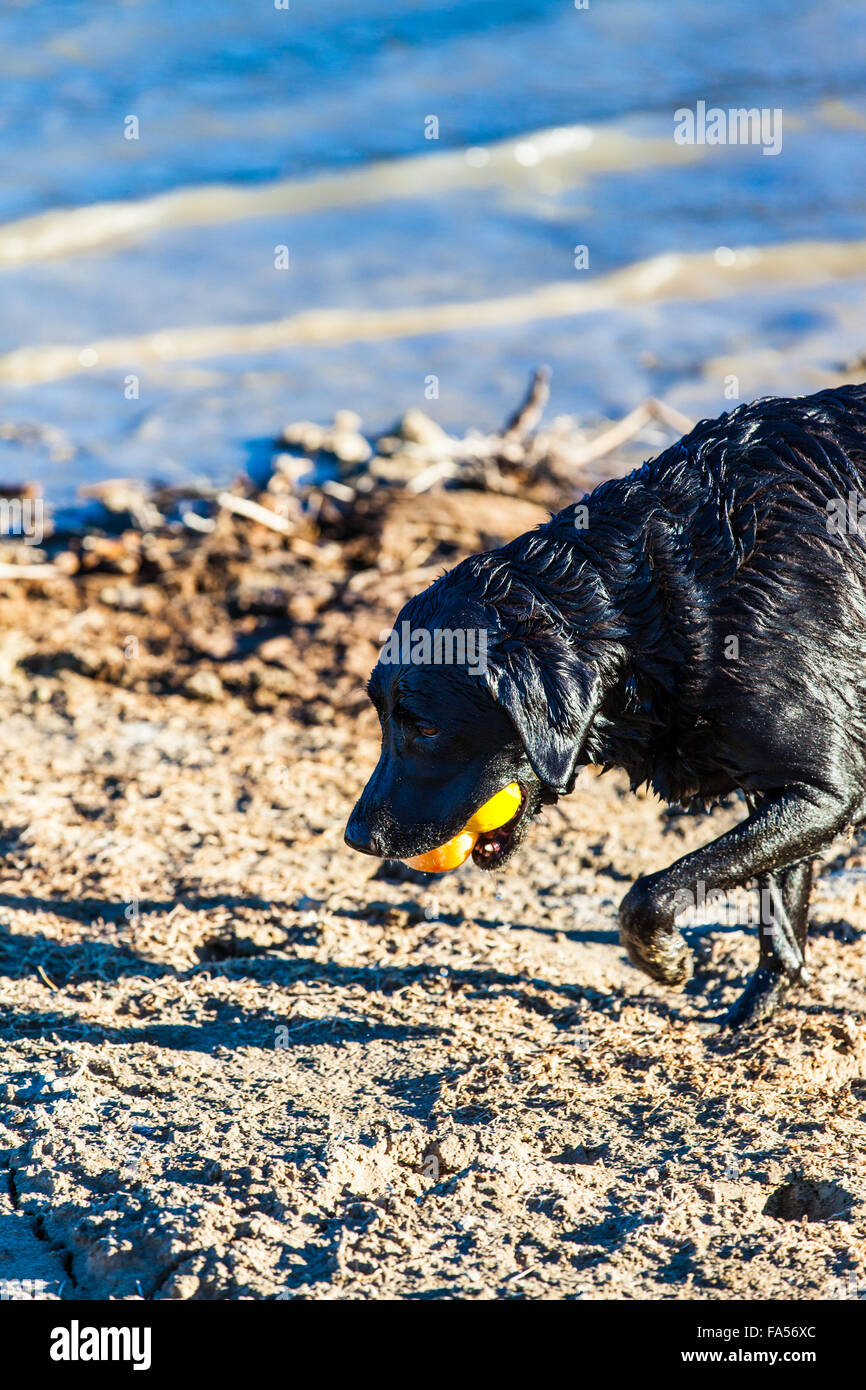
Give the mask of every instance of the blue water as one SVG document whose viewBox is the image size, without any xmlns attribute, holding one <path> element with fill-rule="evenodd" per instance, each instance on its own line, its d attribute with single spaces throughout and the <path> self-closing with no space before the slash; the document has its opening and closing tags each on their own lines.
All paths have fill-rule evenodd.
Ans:
<svg viewBox="0 0 866 1390">
<path fill-rule="evenodd" d="M 373 189 L 354 202 L 191 225 L 173 222 L 83 251 L 72 249 L 0 270 L 0 351 L 146 334 L 170 328 L 253 323 L 326 308 L 365 310 L 487 300 L 574 278 L 574 244 L 590 246 L 589 279 L 661 254 L 817 240 L 852 244 L 866 235 L 866 10 L 861 0 L 703 3 L 594 0 L 581 12 L 566 0 L 292 0 L 288 10 L 233 0 L 114 3 L 8 4 L 0 16 L 0 223 L 215 184 L 252 190 L 271 181 L 347 175 L 398 159 L 427 159 L 559 127 L 587 126 L 627 137 L 649 152 L 618 167 L 540 164 L 403 194 Z M 0 385 L 0 420 L 46 422 L 65 431 L 76 453 L 62 464 L 31 444 L 0 444 L 4 477 L 40 477 L 53 501 L 67 502 L 80 482 L 108 475 L 230 478 L 284 423 L 352 406 L 373 430 L 418 404 L 452 428 L 493 425 L 508 413 L 536 362 L 554 366 L 552 413 L 617 413 L 654 391 L 696 416 L 725 409 L 723 366 L 735 362 L 743 398 L 769 390 L 814 390 L 847 358 L 866 349 L 866 283 L 853 273 L 822 289 L 808 284 L 808 251 L 802 277 L 724 301 L 615 306 L 588 316 L 396 338 L 139 365 L 133 348 L 127 364 Z M 785 141 L 777 158 L 747 146 L 715 148 L 688 165 L 657 157 L 671 142 L 675 109 L 707 105 L 783 108 Z M 291 270 L 274 271 L 274 246 L 290 247 Z M 422 385 L 431 372 L 440 378 L 439 400 L 425 400 Z M 140 376 L 139 399 L 123 396 L 128 371 Z M 123 138 L 127 117 L 137 117 L 139 139 Z M 424 139 L 429 116 L 438 118 L 438 141 Z"/>
</svg>

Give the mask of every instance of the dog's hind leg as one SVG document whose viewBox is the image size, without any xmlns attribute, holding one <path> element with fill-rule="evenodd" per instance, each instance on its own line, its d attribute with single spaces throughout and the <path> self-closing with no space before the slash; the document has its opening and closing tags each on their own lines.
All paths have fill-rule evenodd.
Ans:
<svg viewBox="0 0 866 1390">
<path fill-rule="evenodd" d="M 804 982 L 809 978 L 805 963 L 809 903 L 813 876 L 813 860 L 807 859 L 785 869 L 758 879 L 760 908 L 759 931 L 760 953 L 759 965 L 744 991 L 731 1007 L 722 1021 L 724 1027 L 737 1028 L 767 1019 L 793 983 Z"/>
</svg>

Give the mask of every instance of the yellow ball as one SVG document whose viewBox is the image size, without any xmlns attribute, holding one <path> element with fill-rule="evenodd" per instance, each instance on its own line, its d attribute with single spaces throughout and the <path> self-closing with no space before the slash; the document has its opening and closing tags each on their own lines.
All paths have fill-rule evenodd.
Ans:
<svg viewBox="0 0 866 1390">
<path fill-rule="evenodd" d="M 513 818 L 521 804 L 521 791 L 518 782 L 512 782 L 486 802 L 471 818 L 465 827 L 465 831 L 478 835 L 500 828 Z"/>
</svg>

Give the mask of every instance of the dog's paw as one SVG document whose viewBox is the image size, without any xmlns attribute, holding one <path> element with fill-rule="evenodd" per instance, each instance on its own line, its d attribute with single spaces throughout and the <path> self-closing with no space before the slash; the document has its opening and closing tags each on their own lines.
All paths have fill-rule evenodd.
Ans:
<svg viewBox="0 0 866 1390">
<path fill-rule="evenodd" d="M 721 1027 L 736 1030 L 766 1021 L 785 997 L 794 982 L 783 973 L 760 967 L 752 976 L 743 992 L 730 1008 L 721 1021 Z"/>
<path fill-rule="evenodd" d="M 692 976 L 694 967 L 692 952 L 676 927 L 673 911 L 666 907 L 653 890 L 649 879 L 637 881 L 620 906 L 620 939 L 633 964 L 657 981 L 673 988 L 682 988 Z"/>
<path fill-rule="evenodd" d="M 633 964 L 658 982 L 672 988 L 682 988 L 692 978 L 694 967 L 692 952 L 679 932 L 675 929 L 671 932 L 663 932 L 649 939 L 639 940 L 621 929 L 621 940 Z"/>
</svg>

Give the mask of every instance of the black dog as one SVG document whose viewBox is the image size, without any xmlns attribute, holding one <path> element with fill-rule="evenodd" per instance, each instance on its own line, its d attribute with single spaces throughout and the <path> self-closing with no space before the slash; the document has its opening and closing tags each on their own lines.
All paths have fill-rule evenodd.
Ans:
<svg viewBox="0 0 866 1390">
<path fill-rule="evenodd" d="M 772 909 L 762 921 L 759 968 L 726 1019 L 734 1026 L 769 1013 L 791 981 L 802 980 L 813 862 L 839 832 L 863 820 L 866 789 L 866 525 L 858 526 L 861 493 L 866 489 L 866 386 L 852 386 L 795 399 L 766 399 L 699 425 L 679 443 L 628 477 L 609 481 L 538 529 L 499 549 L 467 559 L 403 607 L 396 630 L 481 633 L 487 642 L 483 671 L 414 659 L 379 659 L 368 688 L 384 730 L 381 758 L 349 821 L 345 839 L 353 849 L 403 859 L 448 842 L 486 799 L 512 780 L 520 783 L 523 804 L 507 827 L 480 837 L 472 856 L 481 868 L 498 867 L 515 851 L 539 805 L 571 791 L 580 765 L 625 768 L 633 788 L 646 781 L 667 802 L 705 807 L 741 788 L 750 814 L 737 827 L 664 870 L 638 879 L 620 906 L 621 938 L 633 962 L 657 980 L 678 987 L 691 976 L 691 956 L 674 920 L 688 897 L 757 883 Z"/>
</svg>

